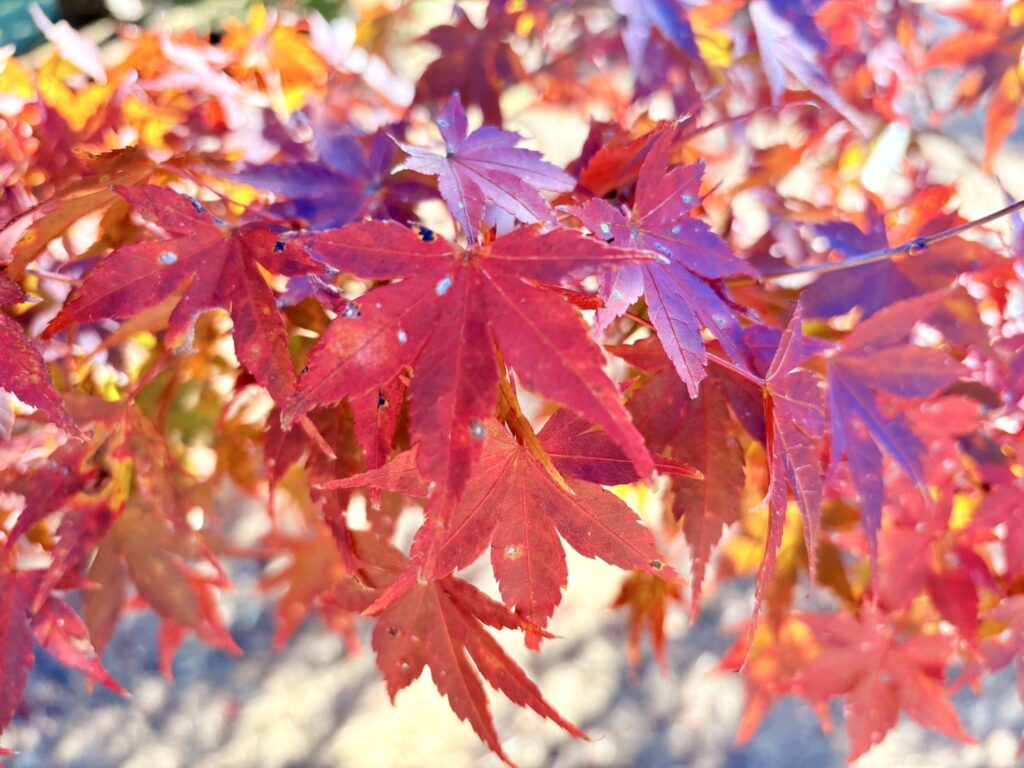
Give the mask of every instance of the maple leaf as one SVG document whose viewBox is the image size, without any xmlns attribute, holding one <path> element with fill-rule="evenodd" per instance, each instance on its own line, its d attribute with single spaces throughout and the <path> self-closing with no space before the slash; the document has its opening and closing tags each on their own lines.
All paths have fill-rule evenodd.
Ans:
<svg viewBox="0 0 1024 768">
<path fill-rule="evenodd" d="M 36 610 L 32 608 L 36 600 L 41 571 L 4 571 L 0 577 L 0 680 L 0 734 L 9 725 L 23 696 L 28 677 L 35 663 L 33 647 L 36 642 L 50 655 L 64 665 L 79 671 L 123 696 L 125 691 L 109 674 L 95 655 L 83 621 L 64 601 L 48 596 Z"/>
<path fill-rule="evenodd" d="M 624 582 L 613 604 L 617 608 L 626 607 L 629 611 L 629 659 L 631 667 L 635 669 L 640 663 L 640 641 L 645 624 L 649 632 L 655 657 L 663 670 L 667 670 L 667 659 L 665 649 L 665 618 L 670 602 L 683 602 L 680 584 L 640 571 L 634 571 Z"/>
<path fill-rule="evenodd" d="M 572 210 L 590 230 L 619 247 L 649 252 L 661 258 L 658 262 L 623 268 L 602 279 L 601 292 L 606 307 L 598 312 L 594 333 L 599 333 L 642 295 L 646 298 L 650 318 L 673 365 L 693 397 L 706 374 L 707 355 L 701 332 L 705 327 L 714 333 L 738 365 L 747 367 L 740 324 L 729 304 L 710 282 L 734 274 L 753 274 L 751 267 L 733 255 L 728 246 L 703 222 L 689 215 L 699 203 L 699 189 L 704 168 L 702 163 L 674 168 L 667 173 L 674 135 L 668 131 L 659 137 L 642 164 L 637 184 L 636 197 L 631 213 L 627 216 L 602 199 L 594 198 Z"/>
<path fill-rule="evenodd" d="M 822 0 L 751 0 L 748 9 L 756 35 L 762 63 L 774 104 L 779 102 L 785 89 L 785 79 L 787 72 L 807 89 L 820 96 L 865 136 L 870 132 L 863 117 L 842 98 L 825 75 L 821 60 L 827 49 L 827 43 L 817 28 L 812 14 Z"/>
<path fill-rule="evenodd" d="M 321 524 L 312 530 L 308 536 L 296 537 L 279 534 L 270 534 L 264 543 L 279 552 L 290 554 L 290 561 L 286 568 L 261 582 L 261 589 L 268 590 L 283 586 L 285 590 L 277 605 L 277 626 L 274 638 L 274 648 L 282 649 L 316 605 L 335 628 L 352 633 L 350 628 L 341 626 L 343 618 L 351 620 L 350 614 L 343 614 L 333 621 L 322 601 L 345 576 L 347 572 L 339 557 L 337 545 L 326 526 Z"/>
<path fill-rule="evenodd" d="M 458 496 L 482 447 L 483 423 L 493 414 L 498 378 L 495 344 L 525 386 L 566 405 L 603 428 L 620 444 L 643 476 L 654 469 L 649 455 L 620 401 L 617 388 L 603 371 L 604 359 L 599 347 L 589 340 L 581 317 L 559 295 L 524 280 L 548 283 L 618 263 L 633 263 L 646 257 L 614 249 L 574 231 L 562 229 L 545 232 L 539 227 L 522 227 L 488 244 L 465 251 L 430 233 L 426 238 L 394 222 L 366 222 L 298 239 L 321 260 L 338 269 L 368 279 L 407 278 L 398 283 L 372 289 L 337 317 L 314 349 L 295 396 L 283 412 L 286 422 L 316 406 L 358 396 L 392 379 L 408 364 L 416 371 L 409 390 L 413 438 L 419 441 L 418 466 L 426 477 L 437 482 L 444 496 Z"/>
<path fill-rule="evenodd" d="M 438 116 L 437 124 L 445 143 L 444 153 L 440 154 L 395 140 L 399 147 L 410 156 L 395 170 L 406 169 L 438 177 L 438 188 L 454 219 L 471 242 L 476 240 L 485 212 L 485 203 L 490 202 L 522 222 L 533 223 L 553 220 L 553 214 L 549 205 L 539 194 L 538 190 L 566 192 L 575 188 L 575 180 L 557 167 L 541 159 L 539 152 L 515 147 L 522 137 L 515 133 L 486 125 L 470 133 L 460 97 L 456 91 Z"/>
<path fill-rule="evenodd" d="M 720 669 L 727 671 L 741 671 L 746 697 L 746 704 L 737 730 L 736 744 L 746 744 L 751 740 L 778 699 L 794 692 L 794 684 L 800 672 L 812 661 L 820 649 L 811 628 L 802 620 L 802 615 L 788 615 L 779 623 L 762 623 L 757 625 L 752 636 L 748 625 L 736 627 L 738 639 L 722 659 Z M 814 707 L 826 733 L 832 730 L 831 718 L 827 705 L 819 703 Z"/>
<path fill-rule="evenodd" d="M 997 485 L 986 497 L 978 509 L 974 524 L 981 528 L 1003 526 L 1005 531 L 1002 543 L 1006 565 L 1006 573 L 1015 576 L 1024 573 L 1024 487 L 1015 482 Z"/>
<path fill-rule="evenodd" d="M 674 132 L 675 126 L 671 123 L 662 123 L 652 128 L 641 123 L 637 124 L 631 133 L 624 133 L 620 130 L 615 130 L 608 135 L 607 127 L 592 121 L 590 134 L 581 155 L 573 164 L 579 166 L 579 187 L 588 191 L 595 197 L 606 197 L 617 190 L 627 188 L 636 182 L 639 171 L 655 143 L 667 132 Z M 632 134 L 645 128 L 646 132 L 638 136 Z"/>
<path fill-rule="evenodd" d="M 561 485 L 532 453 L 495 422 L 488 422 L 482 456 L 458 504 L 453 508 L 448 528 L 441 535 L 435 566 L 427 576 L 440 579 L 473 562 L 489 547 L 492 565 L 504 602 L 536 627 L 544 627 L 559 601 L 569 578 L 560 536 L 585 557 L 597 557 L 626 570 L 636 569 L 671 580 L 675 574 L 659 555 L 653 536 L 624 502 L 595 483 L 626 483 L 640 479 L 629 461 L 602 432 L 587 432 L 585 437 L 579 421 L 562 410 L 537 437 L 545 451 L 552 444 L 551 461 L 568 477 Z M 398 455 L 382 468 L 324 484 L 324 489 L 377 487 L 423 498 L 429 496 L 429 486 L 416 471 L 414 451 Z M 427 526 L 419 536 L 413 551 L 424 551 L 434 530 Z M 666 460 L 662 466 L 669 471 L 694 474 L 690 467 Z M 565 439 L 574 432 L 576 439 Z"/>
<path fill-rule="evenodd" d="M 798 305 L 781 339 L 773 360 L 765 376 L 764 399 L 766 430 L 766 448 L 770 477 L 767 499 L 771 512 L 767 549 L 758 587 L 762 592 L 773 569 L 776 552 L 781 544 L 788 499 L 786 488 L 788 484 L 801 511 L 812 579 L 816 570 L 815 555 L 823 492 L 823 474 L 821 458 L 821 445 L 824 438 L 826 422 L 823 394 L 815 374 L 797 367 L 816 350 L 806 345 L 802 332 L 802 311 Z"/>
<path fill-rule="evenodd" d="M 98 552 L 87 576 L 93 587 L 84 593 L 85 616 L 95 648 L 102 649 L 112 634 L 125 601 L 126 571 L 140 596 L 169 623 L 192 629 L 207 642 L 230 653 L 239 652 L 225 627 L 215 600 L 215 588 L 228 584 L 213 555 L 184 522 L 183 499 L 166 441 L 134 405 L 75 399 L 73 411 L 80 422 L 89 427 L 93 435 L 90 445 L 68 444 L 54 452 L 34 470 L 2 486 L 24 496 L 25 504 L 4 546 L 4 556 L 11 557 L 18 539 L 51 514 L 63 512 L 51 551 L 52 561 L 47 571 L 40 571 L 32 591 L 35 610 L 42 610 L 52 590 L 94 550 Z M 190 561 L 202 561 L 214 575 L 191 565 Z"/>
<path fill-rule="evenodd" d="M 23 590 L 21 580 L 6 572 L 0 582 L 0 665 L 0 734 L 4 731 L 12 720 L 23 697 L 29 674 L 34 664 L 33 639 L 28 617 L 30 598 Z"/>
<path fill-rule="evenodd" d="M 56 49 L 61 58 L 70 63 L 99 84 L 104 84 L 108 81 L 101 53 L 95 43 L 78 32 L 65 20 L 61 19 L 55 25 L 38 5 L 33 2 L 29 7 L 29 11 L 36 25 L 48 40 Z"/>
<path fill-rule="evenodd" d="M 926 253 L 899 255 L 890 259 L 821 275 L 801 293 L 801 304 L 811 317 L 830 317 L 844 314 L 858 306 L 866 318 L 896 302 L 946 287 L 959 274 L 976 270 L 992 261 L 992 253 L 982 245 L 957 239 L 939 243 L 928 248 Z M 869 205 L 866 215 L 866 231 L 849 222 L 834 222 L 816 225 L 815 232 L 826 239 L 828 246 L 847 259 L 886 249 L 892 244 L 907 242 L 930 232 L 940 231 L 959 222 L 957 217 L 941 214 L 942 209 L 951 198 L 952 189 L 934 187 L 920 192 L 899 212 L 904 225 L 887 229 L 885 218 L 874 205 Z M 954 313 L 951 325 L 962 323 L 962 318 Z"/>
<path fill-rule="evenodd" d="M 130 504 L 113 528 L 105 545 L 113 546 L 119 554 L 140 597 L 163 618 L 164 624 L 193 630 L 202 640 L 232 655 L 241 655 L 241 651 L 229 634 L 216 602 L 214 587 L 225 585 L 221 574 L 210 576 L 188 565 L 188 560 L 202 558 L 202 547 L 176 532 L 152 511 Z M 169 649 L 165 648 L 163 665 L 165 673 L 169 676 Z M 212 558 L 204 558 L 213 566 Z"/>
<path fill-rule="evenodd" d="M 0 472 L 0 486 L 4 491 L 22 496 L 23 504 L 16 520 L 8 531 L 2 554 L 13 561 L 16 557 L 18 541 L 55 512 L 71 508 L 82 492 L 93 489 L 97 473 L 84 465 L 91 447 L 80 443 L 71 443 L 60 447 L 50 455 L 46 462 L 19 472 Z M 52 553 L 53 561 L 36 592 L 40 598 L 45 598 L 51 589 L 89 546 L 100 538 L 99 534 L 90 541 L 83 530 L 76 530 L 73 521 L 77 516 L 69 514 L 66 525 L 63 520 Z M 91 504 L 85 504 L 86 525 L 98 523 L 104 516 L 95 514 Z"/>
<path fill-rule="evenodd" d="M 882 472 L 882 452 L 889 453 L 920 489 L 925 487 L 922 459 L 925 449 L 903 413 L 882 410 L 879 398 L 882 394 L 903 398 L 927 398 L 959 378 L 960 367 L 944 351 L 901 343 L 918 319 L 938 304 L 942 294 L 928 295 L 895 303 L 858 325 L 840 344 L 838 353 L 828 359 L 828 394 L 830 413 L 832 463 L 846 457 L 860 498 L 862 524 L 869 540 L 873 561 L 877 562 L 877 532 L 880 527 L 884 487 Z"/>
<path fill-rule="evenodd" d="M 629 64 L 635 76 L 633 87 L 633 100 L 640 100 L 667 91 L 678 116 L 694 117 L 707 103 L 706 95 L 697 84 L 697 77 L 708 77 L 708 70 L 697 44 L 697 37 L 691 24 L 691 14 L 701 14 L 705 9 L 694 8 L 683 0 L 614 0 L 613 7 L 625 18 L 625 27 L 621 36 Z M 707 28 L 714 23 L 706 17 L 700 27 L 704 36 L 713 37 L 715 33 Z M 720 15 L 720 9 L 713 9 L 710 16 Z"/>
<path fill-rule="evenodd" d="M 980 592 L 982 588 L 995 592 L 999 590 L 986 551 L 992 536 L 983 527 L 996 524 L 991 513 L 1000 511 L 999 487 L 980 506 L 972 522 L 973 537 L 952 535 L 954 507 L 962 509 L 967 499 L 953 492 L 951 483 L 938 481 L 935 470 L 943 465 L 949 466 L 949 459 L 932 449 L 928 478 L 935 500 L 928 499 L 916 492 L 906 476 L 891 477 L 887 488 L 891 501 L 887 509 L 888 524 L 878 533 L 878 554 L 877 598 L 879 606 L 889 611 L 904 609 L 925 594 L 942 617 L 956 628 L 961 638 L 974 650 L 978 649 Z M 1013 526 L 1012 515 L 1008 515 L 1007 524 Z M 950 455 L 957 449 L 950 445 Z"/>
<path fill-rule="evenodd" d="M 994 668 L 1000 668 L 1012 660 L 1016 660 L 1016 678 L 1018 697 L 1024 701 L 1024 596 L 1014 595 L 1003 599 L 999 604 L 985 614 L 986 619 L 1004 625 L 1009 632 L 1009 636 L 1005 638 L 992 637 L 991 641 L 1005 647 L 1009 651 L 1008 655 L 999 654 L 995 663 L 990 665 Z"/>
<path fill-rule="evenodd" d="M 73 224 L 89 213 L 106 208 L 122 200 L 114 190 L 115 185 L 128 186 L 144 185 L 154 175 L 178 175 L 177 167 L 184 158 L 175 157 L 162 164 L 155 163 L 141 147 L 135 146 L 91 155 L 77 147 L 74 156 L 88 168 L 89 173 L 62 186 L 48 199 L 22 212 L 0 227 L 0 232 L 31 216 L 36 217 L 28 230 L 21 236 L 12 252 L 12 258 L 6 272 L 16 279 L 21 279 L 26 269 L 46 248 L 49 243 L 66 232 Z"/>
<path fill-rule="evenodd" d="M 171 235 L 168 239 L 151 240 L 120 247 L 92 269 L 45 331 L 49 337 L 75 323 L 92 322 L 106 318 L 123 319 L 154 306 L 178 292 L 184 291 L 170 318 L 167 336 L 170 346 L 179 346 L 190 338 L 197 315 L 213 308 L 225 308 L 231 313 L 237 358 L 278 402 L 284 403 L 294 390 L 295 375 L 287 345 L 287 333 L 272 290 L 259 270 L 261 266 L 276 274 L 293 275 L 320 270 L 301 250 L 280 240 L 274 231 L 260 224 L 231 227 L 211 214 L 199 202 L 166 188 L 149 186 L 139 189 L 120 187 L 116 190 L 144 218 L 158 224 Z"/>
<path fill-rule="evenodd" d="M 252 5 L 245 23 L 226 16 L 221 48 L 233 58 L 227 70 L 235 80 L 248 84 L 256 90 L 266 93 L 275 112 L 284 117 L 303 106 L 317 92 L 327 75 L 328 63 L 314 48 L 307 29 L 300 30 L 295 25 L 282 22 L 277 10 L 263 5 Z"/>
<path fill-rule="evenodd" d="M 501 125 L 502 119 L 499 97 L 504 87 L 524 80 L 525 72 L 518 56 L 505 39 L 513 29 L 514 17 L 505 14 L 501 4 L 490 2 L 485 26 L 480 28 L 473 24 L 463 9 L 456 5 L 453 11 L 456 24 L 436 26 L 420 39 L 439 48 L 442 54 L 427 67 L 417 84 L 416 101 L 428 100 L 439 101 L 453 93 L 465 95 L 467 104 L 480 106 L 486 122 Z"/>
<path fill-rule="evenodd" d="M 52 377 L 40 352 L 34 347 L 17 322 L 2 311 L 3 307 L 27 301 L 27 297 L 18 285 L 4 273 L 0 273 L 0 344 L 6 351 L 7 360 L 0 370 L 0 389 L 12 393 L 25 403 L 45 413 L 49 419 L 73 436 L 79 436 L 80 432 L 68 414 L 60 395 L 55 389 Z"/>
<path fill-rule="evenodd" d="M 676 0 L 614 0 L 613 5 L 626 20 L 626 29 L 623 34 L 623 40 L 633 71 L 639 74 L 644 68 L 644 61 L 648 45 L 655 29 L 676 48 L 685 53 L 695 61 L 701 61 L 693 30 L 690 25 L 684 5 Z"/>
<path fill-rule="evenodd" d="M 845 695 L 846 728 L 851 744 L 849 760 L 853 761 L 881 740 L 896 724 L 903 711 L 922 726 L 967 743 L 975 743 L 961 726 L 958 716 L 943 687 L 943 671 L 954 646 L 948 636 L 922 634 L 901 638 L 889 619 L 866 605 L 858 618 L 844 614 L 799 614 L 799 619 L 811 627 L 822 646 L 822 653 L 800 672 L 794 684 L 799 694 L 816 703 L 823 703 L 835 696 Z"/>
<path fill-rule="evenodd" d="M 630 65 L 636 77 L 636 97 L 645 96 L 666 85 L 672 85 L 673 79 L 682 80 L 682 87 L 673 88 L 674 101 L 680 114 L 686 114 L 692 109 L 698 109 L 701 101 L 690 71 L 702 71 L 703 63 L 685 7 L 680 0 L 614 0 L 613 7 L 625 18 L 626 24 L 622 39 Z M 672 57 L 681 55 L 683 66 L 679 66 Z"/>
<path fill-rule="evenodd" d="M 466 582 L 450 576 L 415 586 L 377 616 L 372 639 L 378 667 L 384 676 L 392 701 L 398 692 L 412 683 L 429 667 L 434 683 L 461 720 L 467 720 L 479 737 L 506 763 L 512 764 L 501 747 L 481 681 L 481 677 L 519 706 L 527 706 L 579 739 L 587 736 L 557 713 L 519 666 L 509 658 L 484 627 L 526 630 L 531 626 Z M 352 579 L 337 588 L 332 598 L 340 607 L 362 612 L 380 593 L 409 570 L 406 558 L 397 550 L 368 534 L 356 534 L 356 548 L 362 560 L 374 565 L 366 571 L 366 586 Z"/>
<path fill-rule="evenodd" d="M 945 38 L 927 50 L 923 63 L 924 68 L 954 69 L 968 74 L 957 81 L 955 106 L 973 107 L 989 90 L 993 93 L 988 105 L 985 124 L 985 150 L 983 166 L 986 173 L 991 173 L 998 153 L 1019 124 L 1018 107 L 1024 85 L 1018 64 L 1024 41 L 1016 5 L 993 0 L 978 0 L 957 6 L 937 9 L 939 13 L 955 18 L 967 27 L 964 31 Z"/>
<path fill-rule="evenodd" d="M 364 141 L 315 122 L 313 130 L 318 159 L 279 162 L 244 167 L 235 172 L 224 174 L 227 178 L 270 191 L 288 199 L 272 204 L 268 210 L 285 218 L 306 220 L 313 230 L 335 228 L 368 216 L 400 220 L 412 217 L 413 207 L 433 191 L 428 185 L 391 173 L 399 150 L 383 130 Z"/>
<path fill-rule="evenodd" d="M 705 381 L 698 396 L 692 399 L 663 350 L 651 338 L 633 345 L 616 346 L 611 350 L 635 367 L 653 375 L 630 396 L 628 407 L 635 422 L 651 449 L 663 452 L 670 449 L 675 460 L 695 468 L 704 478 L 698 479 L 677 475 L 672 478 L 672 514 L 677 521 L 682 521 L 683 532 L 691 551 L 691 609 L 694 620 L 699 615 L 701 595 L 707 563 L 724 530 L 739 519 L 744 481 L 743 451 L 735 437 L 721 380 L 716 375 Z"/>
</svg>

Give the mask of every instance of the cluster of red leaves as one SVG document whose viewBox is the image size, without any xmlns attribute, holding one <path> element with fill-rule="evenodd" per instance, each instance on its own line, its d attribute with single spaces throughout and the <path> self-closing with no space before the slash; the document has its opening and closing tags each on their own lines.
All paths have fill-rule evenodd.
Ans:
<svg viewBox="0 0 1024 768">
<path fill-rule="evenodd" d="M 988 166 L 1017 122 L 1024 4 L 989 0 L 948 10 L 963 30 L 937 41 L 936 18 L 917 4 L 808 0 L 716 0 L 691 7 L 678 0 L 489 1 L 426 31 L 410 4 L 390 3 L 358 24 L 283 17 L 259 8 L 218 39 L 125 29 L 115 63 L 67 28 L 38 19 L 55 50 L 36 72 L 5 52 L 0 60 L 0 265 L 0 731 L 15 717 L 37 646 L 96 681 L 121 690 L 99 660 L 125 609 L 148 607 L 161 617 L 160 654 L 166 673 L 188 632 L 228 652 L 239 652 L 217 607 L 225 557 L 255 557 L 268 564 L 267 589 L 281 590 L 279 644 L 314 610 L 353 643 L 356 616 L 374 617 L 373 648 L 392 697 L 428 667 L 440 693 L 503 760 L 481 680 L 578 736 L 486 629 L 518 630 L 538 650 L 569 578 L 564 545 L 628 571 L 618 603 L 632 611 L 634 658 L 645 624 L 663 661 L 666 614 L 681 597 L 687 552 L 695 619 L 715 547 L 717 579 L 757 575 L 758 613 L 724 664 L 742 667 L 750 698 L 739 738 L 747 739 L 779 695 L 804 696 L 829 726 L 827 702 L 843 696 L 853 759 L 883 738 L 902 713 L 946 735 L 968 740 L 948 699 L 947 673 L 959 668 L 961 685 L 1015 661 L 1024 671 L 1024 472 L 1020 222 L 1008 239 L 978 230 L 962 240 L 955 187 L 924 184 L 929 168 L 912 126 L 931 69 L 953 65 L 962 76 L 956 108 L 991 91 L 985 161 Z M 521 103 L 554 133 L 564 115 L 599 115 L 568 168 L 552 165 L 500 124 Z M 229 539 L 236 512 L 219 491 L 227 485 L 266 502 L 267 534 L 257 543 Z M 652 531 L 610 487 L 649 481 L 665 476 L 665 516 Z M 488 551 L 500 602 L 455 575 Z M 402 71 L 410 46 L 437 54 L 413 84 Z M 415 502 L 425 517 L 410 542 L 396 535 L 398 518 Z M 835 611 L 813 614 L 793 608 L 808 583 Z M 366 496 L 365 523 L 349 519 L 356 489 Z"/>
</svg>

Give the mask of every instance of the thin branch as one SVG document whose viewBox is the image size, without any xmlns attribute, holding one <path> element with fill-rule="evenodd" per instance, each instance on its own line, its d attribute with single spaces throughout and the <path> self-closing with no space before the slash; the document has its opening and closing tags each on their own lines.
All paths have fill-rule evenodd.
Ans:
<svg viewBox="0 0 1024 768">
<path fill-rule="evenodd" d="M 26 268 L 25 273 L 39 278 L 52 280 L 78 286 L 82 284 L 82 279 L 38 268 Z"/>
<path fill-rule="evenodd" d="M 985 216 L 930 236 L 920 237 L 901 245 L 847 258 L 840 261 L 795 267 L 778 272 L 762 275 L 761 280 L 773 280 L 800 274 L 825 274 L 890 260 L 900 255 L 916 255 L 939 243 L 957 236 L 971 229 L 982 226 L 1024 208 L 1024 198 Z"/>
<path fill-rule="evenodd" d="M 745 121 L 760 114 L 771 113 L 777 114 L 783 110 L 793 107 L 808 107 L 820 110 L 820 106 L 814 101 L 806 100 L 785 103 L 781 105 L 757 108 L 737 115 L 727 116 L 701 126 L 696 127 L 692 130 L 679 136 L 678 141 L 682 142 L 689 141 L 699 136 L 719 128 Z"/>
</svg>

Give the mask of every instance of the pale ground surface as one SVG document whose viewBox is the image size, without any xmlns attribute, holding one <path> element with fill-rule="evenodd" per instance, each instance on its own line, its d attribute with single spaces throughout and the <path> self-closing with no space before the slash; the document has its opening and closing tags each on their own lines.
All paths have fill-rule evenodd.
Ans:
<svg viewBox="0 0 1024 768">
<path fill-rule="evenodd" d="M 237 661 L 189 641 L 177 659 L 173 684 L 158 676 L 154 619 L 143 615 L 129 619 L 105 655 L 109 670 L 134 696 L 125 700 L 100 689 L 90 695 L 81 677 L 41 657 L 26 699 L 30 712 L 5 734 L 5 744 L 22 752 L 9 763 L 14 768 L 106 768 L 290 768 L 495 767 L 501 764 L 478 741 L 468 725 L 458 721 L 425 676 L 401 693 L 392 708 L 369 650 L 347 657 L 340 640 L 311 621 L 279 655 L 270 649 L 274 621 L 257 592 L 258 568 L 247 562 L 234 569 L 237 590 L 226 599 L 231 631 L 247 655 Z M 524 768 L 598 766 L 661 768 L 841 768 L 848 750 L 838 706 L 833 713 L 840 727 L 825 737 L 808 707 L 795 700 L 783 700 L 751 743 L 740 748 L 732 743 L 745 700 L 740 679 L 715 670 L 732 637 L 722 630 L 748 618 L 752 600 L 750 584 L 731 585 L 708 598 L 700 621 L 690 628 L 679 611 L 670 624 L 669 671 L 663 672 L 647 658 L 633 678 L 626 664 L 624 617 L 605 610 L 618 590 L 619 574 L 608 566 L 571 556 L 571 584 L 551 629 L 561 637 L 548 642 L 539 655 L 529 654 L 511 632 L 501 638 L 557 708 L 593 736 L 591 743 L 575 741 L 533 713 L 517 709 L 499 696 L 491 699 L 506 752 Z M 1011 672 L 988 679 L 980 699 L 966 693 L 956 699 L 967 730 L 979 738 L 978 746 L 961 745 L 926 732 L 904 720 L 883 744 L 857 763 L 857 768 L 1011 768 L 1024 719 Z"/>
</svg>

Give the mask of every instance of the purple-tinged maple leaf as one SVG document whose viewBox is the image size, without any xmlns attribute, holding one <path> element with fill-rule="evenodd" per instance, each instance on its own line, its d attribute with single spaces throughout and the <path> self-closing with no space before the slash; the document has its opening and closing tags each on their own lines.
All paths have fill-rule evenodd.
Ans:
<svg viewBox="0 0 1024 768">
<path fill-rule="evenodd" d="M 418 465 L 425 477 L 438 483 L 444 496 L 459 496 L 482 449 L 483 423 L 492 415 L 497 399 L 498 372 L 495 345 L 526 387 L 564 404 L 601 427 L 623 447 L 641 476 L 653 471 L 650 456 L 623 407 L 616 386 L 605 374 L 603 352 L 588 336 L 582 317 L 558 294 L 537 285 L 580 276 L 613 266 L 646 260 L 647 255 L 616 249 L 573 230 L 522 227 L 486 245 L 464 250 L 430 233 L 426 237 L 394 222 L 360 222 L 337 230 L 299 238 L 322 262 L 365 279 L 406 278 L 400 282 L 373 289 L 353 303 L 337 317 L 314 350 L 295 396 L 284 412 L 286 422 L 317 406 L 361 395 L 393 379 L 408 364 L 415 370 L 409 392 L 413 437 L 419 441 Z"/>
<path fill-rule="evenodd" d="M 440 102 L 454 93 L 463 94 L 467 105 L 479 105 L 487 122 L 501 125 L 502 117 L 500 95 L 505 88 L 524 80 L 527 76 L 518 55 L 509 44 L 508 40 L 515 32 L 516 16 L 507 12 L 503 3 L 489 2 L 484 27 L 477 27 L 458 4 L 453 10 L 453 24 L 434 27 L 420 39 L 440 49 L 441 55 L 426 68 L 416 86 L 416 103 Z M 548 11 L 553 4 L 548 0 L 544 3 Z"/>
<path fill-rule="evenodd" d="M 211 214 L 196 201 L 166 188 L 151 186 L 138 189 L 122 187 L 116 189 L 142 217 L 160 225 L 171 237 L 131 244 L 117 249 L 92 269 L 44 333 L 49 337 L 73 324 L 111 318 L 125 320 L 185 289 L 171 316 L 166 339 L 173 348 L 188 341 L 198 314 L 218 307 L 230 311 L 237 358 L 280 404 L 286 401 L 294 389 L 295 375 L 287 344 L 287 333 L 272 290 L 259 270 L 261 266 L 274 274 L 297 275 L 321 270 L 302 250 L 279 240 L 277 234 L 265 226 L 253 224 L 232 227 Z"/>
<path fill-rule="evenodd" d="M 868 127 L 863 118 L 840 96 L 824 73 L 822 59 L 827 50 L 827 44 L 818 30 L 812 13 L 821 0 L 751 0 L 748 9 L 755 32 L 763 66 L 774 103 L 779 102 L 785 89 L 787 72 L 806 88 L 821 97 L 863 134 L 868 134 Z"/>
<path fill-rule="evenodd" d="M 801 303 L 810 317 L 831 317 L 841 315 L 858 306 L 866 318 L 894 303 L 945 287 L 959 274 L 977 269 L 991 262 L 992 253 L 979 243 L 969 243 L 962 240 L 951 240 L 931 246 L 924 254 L 898 256 L 885 260 L 821 275 L 801 293 Z M 849 222 L 832 222 L 815 226 L 815 233 L 826 238 L 829 247 L 845 258 L 852 258 L 889 248 L 891 244 L 884 217 L 873 205 L 867 211 L 867 233 Z M 921 193 L 909 209 L 910 217 L 921 218 L 940 213 L 936 209 L 949 198 L 947 191 L 935 188 Z M 940 230 L 955 223 L 952 216 L 938 215 L 935 220 L 928 222 L 927 232 Z M 946 321 L 955 324 L 963 319 L 953 316 Z"/>
<path fill-rule="evenodd" d="M 701 60 L 693 30 L 687 17 L 685 6 L 681 0 L 613 0 L 613 6 L 626 19 L 626 28 L 622 35 L 625 48 L 633 71 L 638 74 L 645 69 L 645 57 L 648 52 L 648 47 L 655 29 L 673 46 L 697 62 Z"/>
<path fill-rule="evenodd" d="M 543 160 L 538 152 L 516 147 L 522 136 L 487 124 L 469 134 L 467 118 L 457 92 L 437 117 L 437 124 L 445 143 L 443 154 L 397 141 L 398 146 L 410 156 L 398 167 L 437 177 L 439 190 L 452 215 L 470 242 L 475 241 L 485 214 L 485 206 L 488 201 L 526 224 L 553 220 L 553 211 L 537 190 L 567 192 L 575 188 L 575 180 L 559 168 Z"/>
<path fill-rule="evenodd" d="M 622 33 L 622 40 L 630 66 L 635 76 L 634 98 L 640 100 L 666 89 L 670 92 L 678 116 L 695 116 L 705 101 L 694 80 L 694 74 L 703 72 L 705 68 L 687 14 L 687 3 L 682 0 L 614 0 L 613 7 L 625 18 L 625 28 Z"/>
<path fill-rule="evenodd" d="M 383 131 L 366 140 L 315 125 L 314 134 L 318 159 L 247 166 L 225 176 L 286 198 L 270 206 L 270 211 L 282 217 L 304 219 L 313 230 L 336 228 L 365 217 L 402 219 L 411 217 L 415 204 L 434 193 L 429 185 L 391 174 L 399 150 Z"/>
<path fill-rule="evenodd" d="M 838 353 L 828 359 L 828 381 L 832 464 L 846 456 L 861 503 L 861 521 L 869 541 L 873 559 L 877 562 L 877 532 L 880 527 L 884 490 L 882 452 L 893 458 L 920 489 L 926 487 L 923 460 L 925 448 L 903 413 L 882 408 L 879 397 L 885 395 L 908 399 L 930 397 L 958 379 L 960 366 L 943 351 L 909 344 L 904 341 L 917 321 L 935 308 L 942 299 L 941 292 L 895 303 L 858 325 L 840 344 Z"/>
<path fill-rule="evenodd" d="M 595 332 L 599 333 L 643 294 L 647 302 L 650 318 L 671 361 L 693 397 L 706 374 L 707 355 L 701 329 L 710 330 L 737 364 L 745 369 L 748 365 L 741 326 L 730 305 L 712 282 L 731 275 L 754 273 L 750 266 L 735 256 L 727 244 L 703 222 L 689 215 L 699 203 L 699 191 L 704 164 L 677 167 L 667 172 L 674 134 L 666 131 L 651 149 L 640 170 L 634 206 L 628 216 L 602 199 L 594 198 L 572 210 L 591 231 L 618 247 L 648 252 L 660 258 L 658 262 L 626 267 L 602 276 L 601 293 L 606 307 L 598 311 Z"/>
</svg>

